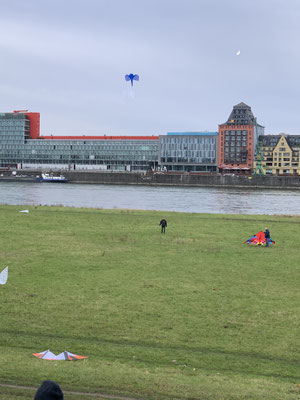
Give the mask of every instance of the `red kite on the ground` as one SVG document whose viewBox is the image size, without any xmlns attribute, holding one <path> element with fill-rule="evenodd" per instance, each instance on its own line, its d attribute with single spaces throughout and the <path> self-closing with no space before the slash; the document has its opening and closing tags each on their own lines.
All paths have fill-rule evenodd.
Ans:
<svg viewBox="0 0 300 400">
<path fill-rule="evenodd" d="M 261 231 L 254 235 L 246 241 L 243 243 L 258 245 L 266 245 L 266 241 L 265 234 L 263 231 Z M 275 244 L 275 240 L 274 242 L 270 237 L 269 239 L 269 244 Z"/>
</svg>

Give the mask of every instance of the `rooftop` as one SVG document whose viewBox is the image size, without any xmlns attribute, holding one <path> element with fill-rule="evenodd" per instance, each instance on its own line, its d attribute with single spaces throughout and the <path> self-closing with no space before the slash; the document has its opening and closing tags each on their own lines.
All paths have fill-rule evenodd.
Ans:
<svg viewBox="0 0 300 400">
<path fill-rule="evenodd" d="M 225 123 L 227 125 L 255 125 L 256 122 L 250 106 L 249 106 L 243 102 L 241 102 L 233 107 L 233 109 L 228 119 Z M 256 124 L 260 127 L 262 125 Z"/>
<path fill-rule="evenodd" d="M 53 140 L 158 140 L 158 136 L 106 136 L 108 135 L 100 136 L 54 136 L 50 135 L 52 136 L 43 136 L 39 137 L 42 139 Z"/>
<path fill-rule="evenodd" d="M 10 119 L 28 119 L 27 115 L 24 113 L 0 113 L 0 118 L 1 120 Z"/>
<path fill-rule="evenodd" d="M 262 145 L 264 146 L 268 146 L 273 147 L 271 146 L 276 146 L 281 137 L 284 136 L 290 146 L 300 146 L 300 135 L 292 135 L 282 134 L 278 134 L 276 135 L 263 135 L 259 136 L 259 140 Z"/>
<path fill-rule="evenodd" d="M 168 132 L 167 135 L 171 135 L 186 136 L 197 136 L 199 135 L 204 136 L 206 135 L 210 136 L 214 135 L 218 135 L 218 132 L 211 132 L 204 131 L 200 132 Z"/>
</svg>

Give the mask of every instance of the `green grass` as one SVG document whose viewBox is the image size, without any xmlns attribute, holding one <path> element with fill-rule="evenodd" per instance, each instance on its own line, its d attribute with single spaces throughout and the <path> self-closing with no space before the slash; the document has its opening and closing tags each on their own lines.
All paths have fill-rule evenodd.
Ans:
<svg viewBox="0 0 300 400">
<path fill-rule="evenodd" d="M 0 383 L 36 387 L 45 379 L 56 380 L 64 390 L 122 395 L 145 399 L 273 399 L 298 399 L 300 395 L 299 358 L 300 334 L 300 262 L 299 257 L 300 217 L 188 214 L 178 213 L 81 209 L 57 207 L 28 207 L 30 214 L 19 213 L 22 207 L 0 205 L 0 268 L 9 265 L 8 283 L 0 288 Z M 47 350 L 58 353 L 64 350 L 90 357 L 86 360 L 75 362 L 54 362 L 36 359 L 31 353 Z M 276 244 L 268 249 L 244 245 L 243 241 L 267 225 Z M 33 399 L 33 391 L 0 387 L 0 399 Z M 168 221 L 167 235 L 161 235 L 158 223 L 163 215 Z M 65 399 L 85 398 L 66 394 Z"/>
</svg>

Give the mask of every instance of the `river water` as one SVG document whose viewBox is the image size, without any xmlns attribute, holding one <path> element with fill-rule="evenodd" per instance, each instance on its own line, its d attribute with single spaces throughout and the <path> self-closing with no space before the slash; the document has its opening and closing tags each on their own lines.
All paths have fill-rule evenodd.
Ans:
<svg viewBox="0 0 300 400">
<path fill-rule="evenodd" d="M 300 215 L 300 191 L 252 189 L 181 187 L 160 187 L 88 184 L 34 183 L 10 182 L 0 182 L 0 203 L 14 205 L 61 205 L 71 207 L 79 207 L 113 209 L 134 209 L 205 213 L 257 214 L 281 214 Z"/>
</svg>

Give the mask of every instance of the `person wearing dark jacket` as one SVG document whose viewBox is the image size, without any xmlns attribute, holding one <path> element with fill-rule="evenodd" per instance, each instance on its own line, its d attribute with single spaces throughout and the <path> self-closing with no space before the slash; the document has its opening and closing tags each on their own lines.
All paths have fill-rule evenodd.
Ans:
<svg viewBox="0 0 300 400">
<path fill-rule="evenodd" d="M 160 224 L 159 224 L 161 227 L 161 233 L 165 233 L 165 228 L 167 227 L 167 223 L 166 219 L 163 218 L 160 222 Z"/>
<path fill-rule="evenodd" d="M 269 247 L 270 235 L 270 233 L 267 227 L 266 226 L 265 230 L 264 234 L 265 232 L 266 243 L 266 247 Z"/>
<path fill-rule="evenodd" d="M 47 381 L 42 382 L 41 386 L 38 389 L 35 395 L 34 400 L 63 400 L 64 396 L 62 391 L 58 384 L 53 381 L 49 380 L 45 380 Z"/>
</svg>

